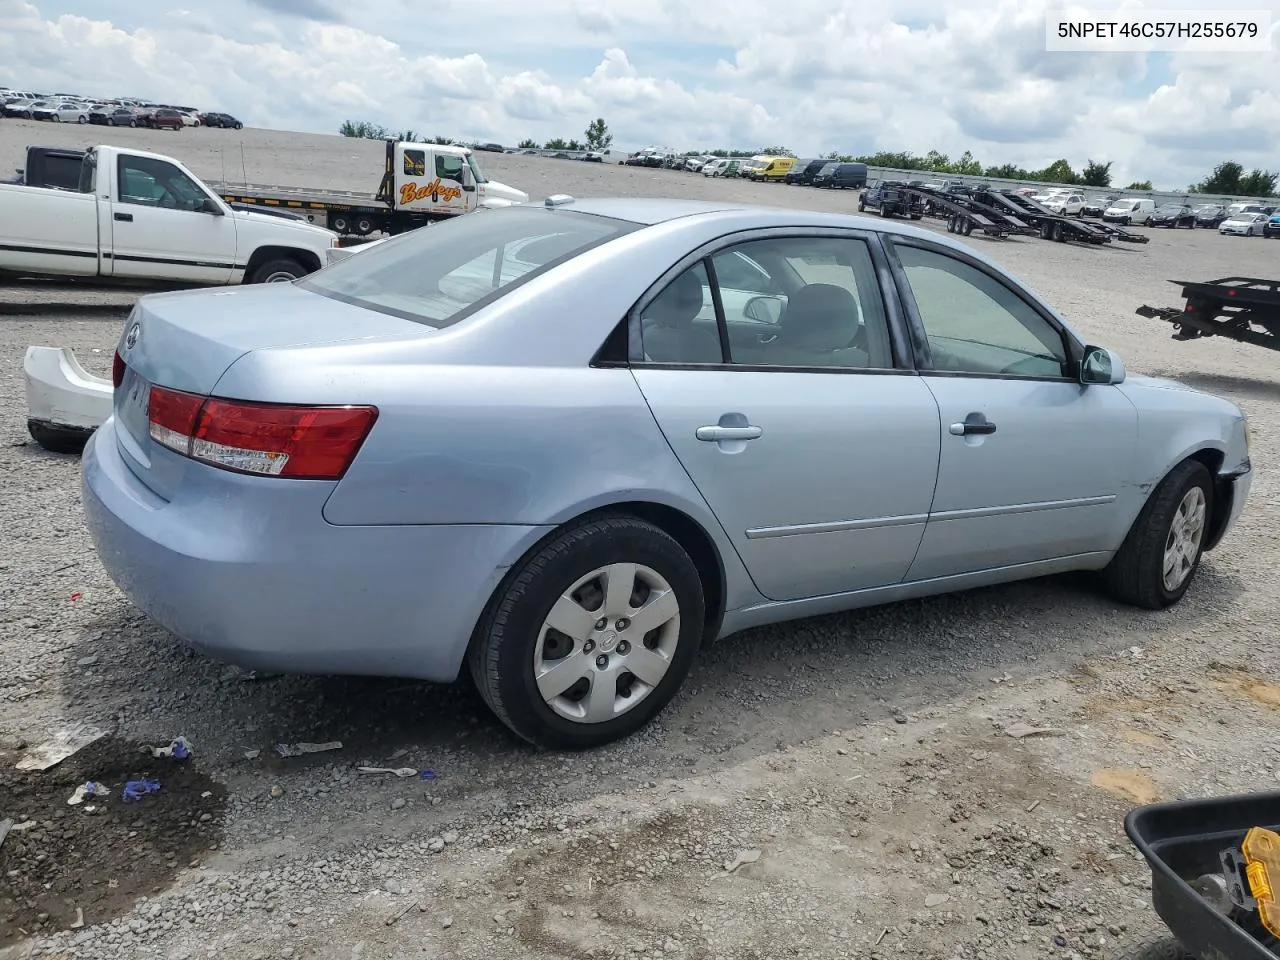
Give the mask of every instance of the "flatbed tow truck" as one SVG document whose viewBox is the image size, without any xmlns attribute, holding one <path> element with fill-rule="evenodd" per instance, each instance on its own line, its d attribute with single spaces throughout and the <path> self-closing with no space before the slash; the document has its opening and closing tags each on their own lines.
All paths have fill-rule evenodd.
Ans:
<svg viewBox="0 0 1280 960">
<path fill-rule="evenodd" d="M 977 195 L 996 206 L 1002 207 L 1037 228 L 1042 238 L 1063 242 L 1081 242 L 1099 245 L 1109 243 L 1113 239 L 1131 243 L 1149 243 L 1149 236 L 1129 232 L 1122 229 L 1055 213 L 1032 198 L 1009 190 L 987 190 L 977 191 Z"/>
<path fill-rule="evenodd" d="M 1140 316 L 1164 320 L 1174 326 L 1173 339 L 1182 341 L 1218 336 L 1274 350 L 1280 350 L 1280 281 L 1240 277 L 1227 277 L 1208 282 L 1168 281 L 1180 286 L 1185 306 L 1164 308 L 1144 305 L 1135 311 Z"/>
<path fill-rule="evenodd" d="M 326 227 L 343 236 L 365 236 L 381 231 L 392 235 L 482 208 L 529 202 L 527 193 L 488 179 L 482 173 L 472 150 L 463 147 L 387 140 L 383 177 L 375 193 L 358 193 L 328 189 L 207 181 L 227 203 L 266 212 L 289 212 Z"/>
</svg>

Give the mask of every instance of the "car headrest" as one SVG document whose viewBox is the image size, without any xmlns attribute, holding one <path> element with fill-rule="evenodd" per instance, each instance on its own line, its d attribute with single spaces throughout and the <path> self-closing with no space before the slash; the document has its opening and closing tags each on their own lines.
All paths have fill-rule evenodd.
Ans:
<svg viewBox="0 0 1280 960">
<path fill-rule="evenodd" d="M 691 324 L 704 307 L 704 293 L 703 286 L 697 274 L 691 270 L 680 274 L 644 311 L 645 318 L 652 320 L 661 326 L 674 327 Z"/>
<path fill-rule="evenodd" d="M 854 297 L 846 288 L 832 284 L 816 283 L 803 286 L 790 297 L 786 310 L 781 319 L 780 339 L 791 344 L 821 347 L 831 349 L 848 344 L 857 332 L 858 310 Z"/>
</svg>

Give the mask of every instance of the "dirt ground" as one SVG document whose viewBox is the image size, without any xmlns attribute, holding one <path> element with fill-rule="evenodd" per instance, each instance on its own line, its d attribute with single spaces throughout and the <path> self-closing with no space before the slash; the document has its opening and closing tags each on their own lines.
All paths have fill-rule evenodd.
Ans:
<svg viewBox="0 0 1280 960">
<path fill-rule="evenodd" d="M 1172 342 L 1167 324 L 1134 316 L 1136 306 L 1177 304 L 1173 280 L 1275 275 L 1270 243 L 1200 231 L 1152 231 L 1150 244 L 1090 248 L 1031 239 L 966 242 L 996 257 L 1062 309 L 1091 340 L 1116 348 L 1132 371 L 1174 377 L 1237 401 L 1251 417 L 1256 482 L 1240 526 L 1206 559 L 1185 601 L 1159 614 L 1114 605 L 1085 577 L 1054 578 L 750 631 L 710 648 L 660 721 L 628 741 L 581 756 L 538 752 L 512 740 L 468 688 L 365 679 L 255 676 L 189 652 L 131 608 L 98 566 L 81 519 L 77 458 L 45 453 L 26 436 L 21 358 L 28 344 L 70 345 L 90 370 L 105 375 L 128 295 L 0 289 L 0 526 L 0 819 L 23 825 L 0 844 L 0 960 L 15 958 L 565 958 L 887 958 L 1015 960 L 1118 957 L 1119 941 L 1150 924 L 1149 875 L 1122 832 L 1125 811 L 1146 800 L 1280 788 L 1280 652 L 1275 641 L 1280 524 L 1272 467 L 1280 450 L 1280 388 L 1271 352 L 1223 341 Z M 215 179 L 233 166 L 249 181 L 373 190 L 381 170 L 380 144 L 258 130 L 132 131 L 0 122 L 0 171 L 20 165 L 24 145 L 111 143 L 165 151 Z M 698 196 L 837 210 L 855 209 L 856 194 L 702 179 L 699 175 L 483 154 L 491 178 L 545 194 Z M 98 724 L 106 739 L 46 772 L 15 771 L 17 761 L 63 726 Z M 65 800 L 87 778 L 116 791 L 94 814 Z M 137 749 L 184 734 L 194 747 L 188 761 L 157 760 Z M 119 800 L 121 783 L 147 774 L 163 786 L 134 805 Z M 282 759 L 275 743 L 341 741 L 341 749 Z M 429 771 L 429 777 L 358 773 L 361 764 Z"/>
</svg>

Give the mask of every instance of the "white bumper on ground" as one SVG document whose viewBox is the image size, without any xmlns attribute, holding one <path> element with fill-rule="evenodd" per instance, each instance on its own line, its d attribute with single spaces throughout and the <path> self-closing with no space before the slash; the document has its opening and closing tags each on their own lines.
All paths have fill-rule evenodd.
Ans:
<svg viewBox="0 0 1280 960">
<path fill-rule="evenodd" d="M 87 437 L 109 417 L 112 411 L 113 388 L 110 381 L 90 375 L 81 366 L 69 348 L 30 346 L 26 352 L 24 366 L 28 412 L 28 427 L 34 439 L 48 449 L 69 452 L 82 446 Z"/>
</svg>

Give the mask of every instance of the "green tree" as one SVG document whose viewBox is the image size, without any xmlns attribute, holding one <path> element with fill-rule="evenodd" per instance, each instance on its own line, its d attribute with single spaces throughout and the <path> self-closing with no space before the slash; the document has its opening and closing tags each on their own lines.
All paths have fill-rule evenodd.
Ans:
<svg viewBox="0 0 1280 960">
<path fill-rule="evenodd" d="M 948 156 L 936 150 L 930 150 L 923 159 L 923 169 L 944 173 L 951 172 L 951 163 Z"/>
<path fill-rule="evenodd" d="M 1069 184 L 1076 184 L 1080 183 L 1079 175 L 1073 170 L 1066 159 L 1060 159 L 1051 164 L 1042 171 L 1034 179 L 1045 182 Z"/>
<path fill-rule="evenodd" d="M 1275 195 L 1277 179 L 1280 179 L 1280 175 L 1267 171 L 1255 169 L 1245 176 L 1241 178 L 1239 186 L 1241 195 L 1253 197 L 1270 197 Z"/>
<path fill-rule="evenodd" d="M 1125 187 L 1126 190 L 1142 190 L 1149 191 L 1154 190 L 1152 182 L 1153 181 L 1148 180 L 1144 181 L 1136 181 L 1132 182 Z"/>
<path fill-rule="evenodd" d="M 394 139 L 400 141 L 414 143 L 421 141 L 416 131 L 411 128 L 396 133 Z"/>
<path fill-rule="evenodd" d="M 1111 161 L 1104 163 L 1093 161 L 1089 159 L 1081 175 L 1080 182 L 1086 186 L 1106 188 L 1111 186 L 1111 176 L 1110 169 L 1112 165 Z"/>
<path fill-rule="evenodd" d="M 610 132 L 604 118 L 597 118 L 588 125 L 585 131 L 585 137 L 588 150 L 602 152 L 608 150 L 613 140 L 613 136 Z"/>
<path fill-rule="evenodd" d="M 970 151 L 966 150 L 957 161 L 951 165 L 951 172 L 961 175 L 975 176 L 980 175 L 983 171 L 983 166 L 975 159 Z"/>
<path fill-rule="evenodd" d="M 794 153 L 784 146 L 778 145 L 770 145 L 761 148 L 760 153 L 765 155 L 795 157 Z"/>
<path fill-rule="evenodd" d="M 360 121 L 346 120 L 340 125 L 339 132 L 343 137 L 370 139 L 391 139 L 391 134 L 384 126 L 367 121 Z"/>
<path fill-rule="evenodd" d="M 539 144 L 535 140 L 527 138 L 519 142 L 518 149 L 539 149 Z"/>
<path fill-rule="evenodd" d="M 1241 179 L 1244 173 L 1242 165 L 1234 161 L 1225 161 L 1216 165 L 1209 177 L 1199 183 L 1192 186 L 1192 192 L 1203 193 L 1240 194 Z"/>
<path fill-rule="evenodd" d="M 563 149 L 571 151 L 581 151 L 586 149 L 585 146 L 575 139 L 570 139 Z"/>
<path fill-rule="evenodd" d="M 568 142 L 558 137 L 553 139 L 546 141 L 542 147 L 547 150 L 561 151 L 569 149 Z"/>
<path fill-rule="evenodd" d="M 453 145 L 457 142 L 452 138 L 441 136 L 436 136 L 431 138 L 429 142 L 438 145 Z"/>
</svg>

